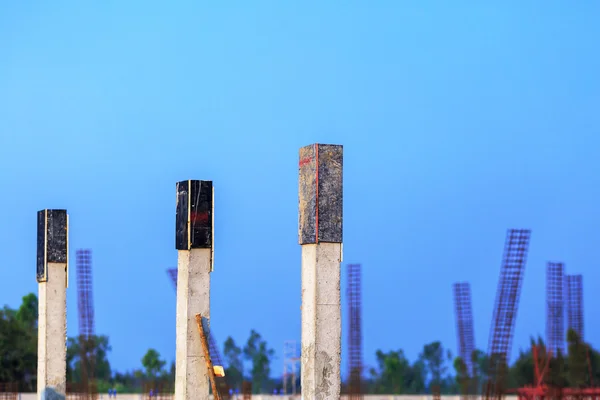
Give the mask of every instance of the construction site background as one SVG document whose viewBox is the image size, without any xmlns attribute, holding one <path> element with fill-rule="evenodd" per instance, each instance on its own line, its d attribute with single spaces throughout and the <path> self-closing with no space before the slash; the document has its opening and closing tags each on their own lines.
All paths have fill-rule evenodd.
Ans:
<svg viewBox="0 0 600 400">
<path fill-rule="evenodd" d="M 362 395 L 364 400 L 431 400 L 433 399 L 432 395 Z M 296 400 L 302 397 L 299 395 L 252 395 L 252 400 Z M 147 399 L 147 395 L 135 394 L 123 394 L 111 399 L 124 400 L 142 400 Z M 35 393 L 20 393 L 18 399 L 19 400 L 37 400 Z M 456 395 L 442 395 L 439 399 L 446 400 L 460 400 L 462 396 Z M 517 396 L 505 396 L 503 400 L 517 400 Z M 108 395 L 99 395 L 97 400 L 108 400 Z M 242 400 L 242 395 L 241 394 L 236 398 L 234 394 L 233 400 Z M 348 400 L 348 395 L 342 395 L 341 400 Z M 209 399 L 213 399 L 212 394 Z"/>
</svg>

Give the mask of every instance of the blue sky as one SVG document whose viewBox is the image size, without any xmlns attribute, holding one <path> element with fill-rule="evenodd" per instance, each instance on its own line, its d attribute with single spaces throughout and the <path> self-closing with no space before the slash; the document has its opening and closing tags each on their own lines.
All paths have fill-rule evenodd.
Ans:
<svg viewBox="0 0 600 400">
<path fill-rule="evenodd" d="M 112 367 L 121 370 L 138 367 L 144 351 L 153 346 L 170 361 L 175 354 L 175 294 L 165 270 L 176 265 L 174 242 L 175 181 L 186 179 L 213 179 L 216 193 L 216 255 L 211 298 L 213 330 L 221 342 L 229 335 L 244 343 L 252 327 L 263 335 L 281 358 L 284 340 L 300 338 L 300 247 L 297 243 L 297 160 L 299 147 L 316 142 L 345 145 L 344 210 L 345 261 L 363 263 L 364 361 L 373 366 L 375 349 L 402 349 L 413 360 L 426 342 L 438 339 L 455 351 L 456 343 L 451 284 L 461 279 L 472 282 L 476 346 L 486 348 L 505 234 L 508 228 L 531 228 L 532 237 L 514 341 L 514 356 L 531 335 L 544 332 L 545 261 L 564 261 L 568 272 L 584 274 L 586 337 L 599 346 L 600 322 L 594 320 L 595 294 L 599 291 L 600 161 L 600 74 L 598 2 L 545 2 L 291 1 L 205 2 L 113 1 L 2 2 L 0 9 L 0 302 L 16 307 L 25 293 L 35 291 L 36 211 L 45 208 L 69 209 L 71 254 L 78 248 L 92 248 L 97 333 L 110 335 Z M 75 269 L 72 265 L 68 295 L 68 334 L 77 334 Z M 280 375 L 282 361 L 273 363 L 273 375 Z"/>
</svg>

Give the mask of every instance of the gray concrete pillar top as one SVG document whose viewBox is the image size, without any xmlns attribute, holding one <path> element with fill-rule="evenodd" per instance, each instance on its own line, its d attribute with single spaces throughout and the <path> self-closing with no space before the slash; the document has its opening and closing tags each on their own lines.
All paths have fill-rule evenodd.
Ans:
<svg viewBox="0 0 600 400">
<path fill-rule="evenodd" d="M 68 215 L 66 210 L 62 209 L 46 209 L 37 212 L 37 263 L 36 268 L 37 282 L 46 282 L 48 279 L 48 271 L 47 269 L 48 263 L 63 263 L 68 265 Z"/>
<path fill-rule="evenodd" d="M 336 243 L 342 243 L 343 239 L 343 149 L 343 145 L 314 144 L 300 148 L 299 155 L 299 245 L 316 244 L 321 242 Z"/>
</svg>

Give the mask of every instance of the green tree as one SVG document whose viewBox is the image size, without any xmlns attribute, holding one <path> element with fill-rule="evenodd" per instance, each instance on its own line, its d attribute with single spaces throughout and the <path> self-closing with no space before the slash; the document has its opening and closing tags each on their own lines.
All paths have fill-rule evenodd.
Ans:
<svg viewBox="0 0 600 400">
<path fill-rule="evenodd" d="M 249 338 L 243 350 L 245 358 L 252 362 L 251 375 L 253 392 L 257 394 L 266 392 L 269 388 L 270 365 L 275 353 L 273 349 L 268 348 L 267 344 L 255 330 L 251 330 Z"/>
<path fill-rule="evenodd" d="M 66 377 L 68 382 L 72 382 L 76 383 L 81 382 L 81 373 L 79 361 L 81 354 L 79 340 L 71 337 L 67 339 L 66 364 Z M 77 363 L 77 366 L 74 364 Z"/>
<path fill-rule="evenodd" d="M 228 367 L 226 369 L 226 378 L 228 383 L 231 388 L 241 390 L 241 386 L 243 379 L 243 370 L 242 349 L 236 345 L 235 341 L 229 336 L 224 343 L 224 353 L 225 361 Z"/>
<path fill-rule="evenodd" d="M 546 373 L 545 382 L 552 388 L 564 388 L 568 386 L 568 381 L 567 371 L 566 360 L 565 356 L 560 349 L 557 354 L 553 354 L 549 360 L 549 365 L 548 369 Z"/>
<path fill-rule="evenodd" d="M 409 381 L 407 394 L 417 394 L 425 392 L 426 372 L 426 367 L 422 360 L 418 360 L 413 363 L 408 371 L 408 376 L 407 383 Z"/>
<path fill-rule="evenodd" d="M 112 372 L 108 358 L 108 354 L 112 349 L 109 343 L 109 338 L 103 334 L 99 336 L 93 336 L 86 341 L 84 337 L 68 338 L 67 343 L 67 380 L 71 382 L 78 383 L 82 383 L 82 367 L 81 362 L 83 345 L 87 349 L 86 353 L 88 374 L 92 371 L 94 378 L 100 382 L 106 382 L 112 379 Z"/>
<path fill-rule="evenodd" d="M 443 394 L 447 388 L 444 384 L 447 370 L 448 370 L 446 363 L 452 360 L 452 356 L 449 351 L 445 351 L 440 341 L 435 341 L 425 345 L 422 352 L 420 353 L 419 357 L 423 362 L 426 368 L 427 374 L 430 380 L 430 386 L 435 385 L 440 386 Z"/>
<path fill-rule="evenodd" d="M 16 317 L 19 322 L 23 324 L 24 327 L 30 328 L 33 330 L 37 330 L 38 318 L 38 298 L 34 293 L 30 293 L 22 298 L 22 303 L 18 310 L 17 309 Z"/>
<path fill-rule="evenodd" d="M 473 377 L 472 385 L 473 383 L 472 393 L 483 393 L 483 386 L 487 380 L 489 376 L 489 361 L 488 357 L 486 353 L 477 349 L 472 352 L 471 359 L 473 368 L 472 379 Z"/>
<path fill-rule="evenodd" d="M 405 379 L 407 370 L 411 367 L 402 350 L 385 353 L 378 349 L 376 353 L 376 358 L 378 366 L 378 370 L 372 369 L 370 374 L 375 382 L 375 393 L 380 394 L 398 394 L 405 393 L 406 387 Z"/>
<path fill-rule="evenodd" d="M 94 359 L 94 375 L 98 380 L 105 381 L 109 381 L 112 376 L 112 372 L 110 364 L 107 357 L 112 348 L 109 343 L 109 336 L 101 335 L 99 336 L 94 336 L 93 343 L 94 347 L 94 351 L 93 355 Z"/>
<path fill-rule="evenodd" d="M 519 355 L 512 366 L 509 369 L 507 385 L 512 388 L 516 388 L 534 384 L 534 362 L 531 350 L 520 350 Z"/>
<path fill-rule="evenodd" d="M 402 350 L 392 351 L 385 353 L 380 350 L 376 351 L 377 368 L 370 369 L 371 380 L 371 391 L 380 394 L 414 394 L 423 392 L 425 385 L 425 367 L 420 360 L 411 365 Z"/>
<path fill-rule="evenodd" d="M 453 365 L 455 372 L 456 385 L 458 386 L 460 393 L 464 395 L 469 394 L 472 389 L 472 378 L 469 373 L 467 365 L 464 360 L 460 357 L 456 357 L 454 360 Z"/>
<path fill-rule="evenodd" d="M 588 353 L 590 349 L 588 345 L 582 341 L 580 337 L 575 330 L 569 329 L 567 333 L 568 351 L 567 359 L 568 365 L 568 370 L 567 374 L 569 382 L 572 387 L 581 388 L 590 384 L 588 361 Z"/>
<path fill-rule="evenodd" d="M 123 373 L 119 372 L 115 372 L 113 379 L 113 387 L 118 390 L 119 393 L 140 393 L 142 389 L 142 384 L 144 380 L 145 376 L 143 371 L 139 370 L 134 370 Z"/>
<path fill-rule="evenodd" d="M 160 354 L 156 350 L 151 348 L 146 353 L 141 360 L 142 364 L 145 369 L 145 373 L 148 378 L 153 379 L 157 378 L 164 372 L 163 369 L 166 363 L 167 362 L 160 358 Z"/>
<path fill-rule="evenodd" d="M 34 391 L 36 386 L 37 370 L 37 298 L 33 293 L 23 297 L 22 303 L 17 312 L 7 306 L 0 310 L 0 355 L 0 382 L 14 382 L 19 384 L 22 390 Z"/>
</svg>

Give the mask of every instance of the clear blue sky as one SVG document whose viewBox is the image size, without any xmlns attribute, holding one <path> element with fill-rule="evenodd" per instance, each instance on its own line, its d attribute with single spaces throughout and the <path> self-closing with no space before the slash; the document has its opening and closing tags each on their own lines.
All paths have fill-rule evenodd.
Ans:
<svg viewBox="0 0 600 400">
<path fill-rule="evenodd" d="M 300 247 L 297 243 L 297 149 L 314 141 L 345 145 L 345 261 L 363 263 L 363 315 L 366 364 L 373 365 L 375 349 L 402 349 L 414 360 L 424 343 L 438 339 L 455 351 L 456 343 L 451 284 L 464 279 L 472 283 L 477 347 L 486 348 L 506 228 L 532 228 L 533 234 L 517 323 L 514 355 L 531 335 L 545 332 L 545 262 L 551 260 L 565 261 L 568 273 L 584 273 L 586 337 L 599 346 L 600 322 L 593 317 L 600 285 L 600 174 L 600 74 L 598 2 L 535 1 L 531 2 L 314 1 L 176 2 L 112 1 L 3 2 L 0 6 L 0 303 L 16 307 L 25 293 L 35 291 L 36 211 L 45 208 L 67 208 L 71 218 L 71 254 L 78 248 L 92 248 L 97 333 L 110 335 L 112 367 L 121 370 L 138 367 L 144 351 L 153 346 L 170 361 L 175 354 L 175 294 L 165 270 L 176 265 L 174 242 L 175 181 L 186 179 L 213 179 L 216 189 L 216 260 L 211 297 L 213 329 L 221 343 L 228 334 L 244 343 L 252 327 L 262 334 L 281 357 L 284 339 L 300 339 Z M 77 335 L 75 268 L 72 264 L 68 294 L 68 334 Z M 273 363 L 274 375 L 281 375 L 281 359 Z"/>
</svg>

